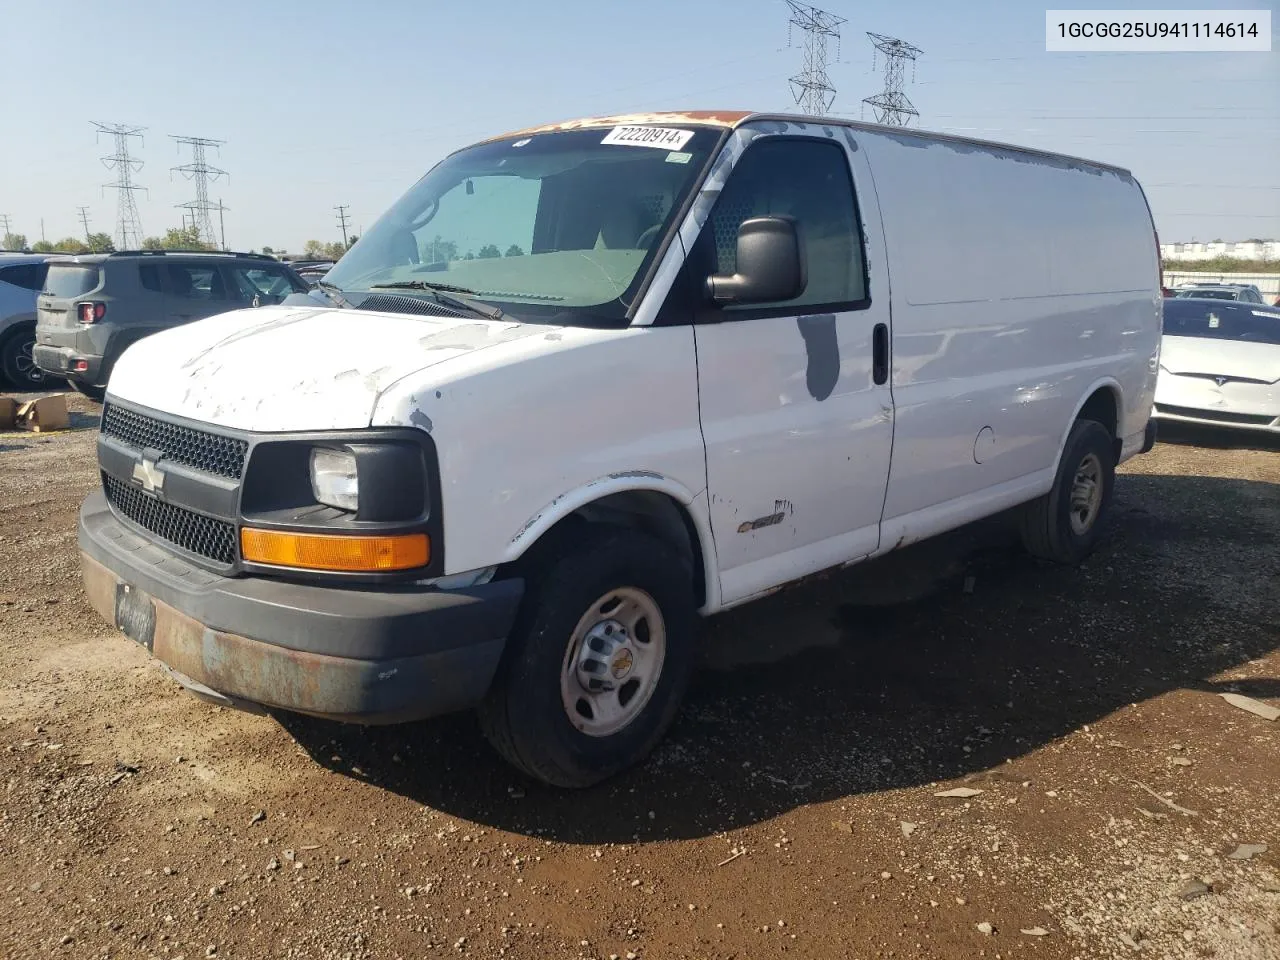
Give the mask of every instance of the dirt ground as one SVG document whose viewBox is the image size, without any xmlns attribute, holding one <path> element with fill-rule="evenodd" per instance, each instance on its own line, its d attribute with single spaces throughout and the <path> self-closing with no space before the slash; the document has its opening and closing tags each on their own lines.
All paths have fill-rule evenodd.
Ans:
<svg viewBox="0 0 1280 960">
<path fill-rule="evenodd" d="M 1280 726 L 1231 705 L 1218 693 L 1240 692 L 1280 706 L 1280 444 L 1216 433 L 1179 433 L 1123 468 L 1103 548 L 1080 570 L 1032 564 L 1015 549 L 1000 519 L 719 617 L 702 631 L 707 663 L 671 736 L 643 768 L 589 792 L 563 793 L 528 783 L 495 759 L 470 716 L 376 730 L 222 710 L 191 697 L 90 610 L 81 595 L 73 519 L 80 501 L 95 485 L 95 407 L 75 397 L 71 430 L 53 435 L 0 434 L 0 957 L 315 958 L 909 958 L 1280 957 Z"/>
</svg>

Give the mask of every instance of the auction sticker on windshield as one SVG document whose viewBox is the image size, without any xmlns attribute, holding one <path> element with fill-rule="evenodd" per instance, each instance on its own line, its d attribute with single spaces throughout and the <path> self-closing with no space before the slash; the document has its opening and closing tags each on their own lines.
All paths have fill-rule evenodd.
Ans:
<svg viewBox="0 0 1280 960">
<path fill-rule="evenodd" d="M 673 151 L 678 151 L 693 137 L 693 131 L 680 129 L 643 126 L 616 126 L 601 140 L 602 144 L 650 147 Z"/>
</svg>

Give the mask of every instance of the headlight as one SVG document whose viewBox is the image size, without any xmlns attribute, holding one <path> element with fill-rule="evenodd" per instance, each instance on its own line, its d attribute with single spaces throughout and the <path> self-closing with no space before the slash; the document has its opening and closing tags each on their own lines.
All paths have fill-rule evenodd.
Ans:
<svg viewBox="0 0 1280 960">
<path fill-rule="evenodd" d="M 354 513 L 358 507 L 358 481 L 356 456 L 350 451 L 325 448 L 314 448 L 311 453 L 310 474 L 313 495 L 319 503 Z"/>
</svg>

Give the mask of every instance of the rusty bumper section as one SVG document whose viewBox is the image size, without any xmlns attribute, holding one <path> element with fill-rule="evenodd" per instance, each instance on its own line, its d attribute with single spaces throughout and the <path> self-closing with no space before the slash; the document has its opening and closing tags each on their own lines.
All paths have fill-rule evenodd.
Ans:
<svg viewBox="0 0 1280 960">
<path fill-rule="evenodd" d="M 506 582 L 463 593 L 397 589 L 366 590 L 265 581 L 259 578 L 222 578 L 193 566 L 125 528 L 96 493 L 82 507 L 79 529 L 85 590 L 90 603 L 102 617 L 148 649 L 178 677 L 229 699 L 359 723 L 392 723 L 467 709 L 484 696 L 495 672 L 522 589 L 520 582 Z"/>
</svg>

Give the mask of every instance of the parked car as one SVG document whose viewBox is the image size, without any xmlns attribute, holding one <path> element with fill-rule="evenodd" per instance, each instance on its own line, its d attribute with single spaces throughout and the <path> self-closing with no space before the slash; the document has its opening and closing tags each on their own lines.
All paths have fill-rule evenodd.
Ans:
<svg viewBox="0 0 1280 960">
<path fill-rule="evenodd" d="M 1165 304 L 1162 347 L 1153 416 L 1157 418 L 1280 433 L 1280 309 L 1214 299 L 1179 298 Z"/>
<path fill-rule="evenodd" d="M 640 761 L 672 722 L 696 659 L 695 621 L 810 575 L 866 559 L 1015 506 L 1033 554 L 1069 564 L 1090 553 L 1109 509 L 1116 464 L 1150 448 L 1161 306 L 1158 243 L 1143 192 L 1127 170 L 1042 152 L 905 129 L 783 116 L 697 113 L 589 120 L 513 133 L 454 152 L 408 190 L 314 290 L 277 308 L 235 312 L 148 338 L 121 356 L 109 386 L 98 450 L 104 486 L 85 500 L 78 525 L 87 595 L 97 610 L 204 695 L 361 723 L 392 722 L 478 706 L 488 738 L 513 765 L 552 785 L 586 786 Z"/>
<path fill-rule="evenodd" d="M 319 280 L 323 279 L 334 264 L 333 262 L 314 262 L 299 266 L 294 264 L 294 268 L 301 278 L 314 288 Z"/>
<path fill-rule="evenodd" d="M 1247 303 L 1266 304 L 1264 299 L 1257 285 L 1247 284 L 1200 283 L 1180 285 L 1175 292 L 1175 298 L 1187 298 L 1233 300 Z"/>
<path fill-rule="evenodd" d="M 240 307 L 272 305 L 309 288 L 290 267 L 262 254 L 191 251 L 133 251 L 52 258 L 38 304 L 34 359 L 44 373 L 66 377 L 75 390 L 100 401 L 115 365 L 126 348 L 153 333 Z"/>
<path fill-rule="evenodd" d="M 0 252 L 0 380 L 17 390 L 38 390 L 47 385 L 47 374 L 36 366 L 33 358 L 37 296 L 45 281 L 47 255 L 23 253 Z"/>
</svg>

